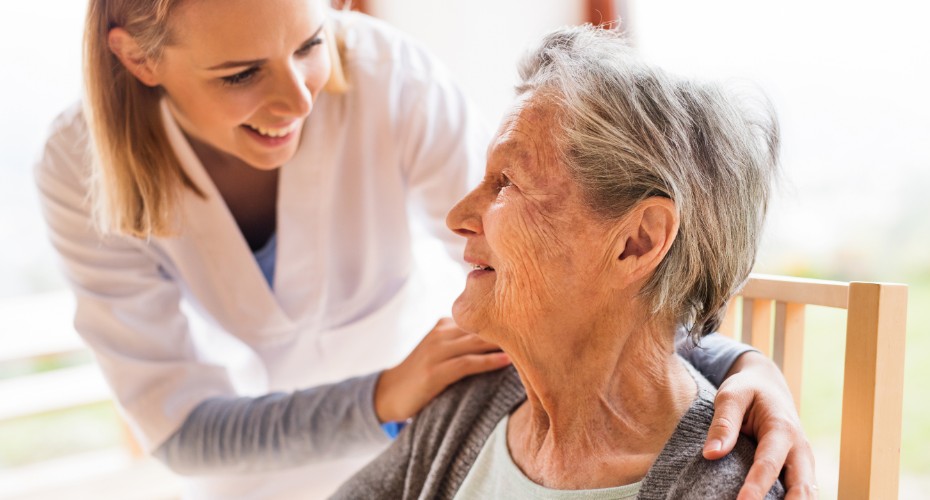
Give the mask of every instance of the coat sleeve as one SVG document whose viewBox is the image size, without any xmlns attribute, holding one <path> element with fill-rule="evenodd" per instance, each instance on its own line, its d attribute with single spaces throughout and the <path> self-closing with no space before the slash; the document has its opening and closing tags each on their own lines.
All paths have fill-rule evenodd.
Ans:
<svg viewBox="0 0 930 500">
<path fill-rule="evenodd" d="M 175 472 L 184 475 L 196 475 L 220 472 L 256 472 L 369 453 L 380 450 L 389 443 L 388 435 L 379 427 L 373 404 L 374 389 L 380 374 L 376 373 L 335 383 L 288 393 L 273 393 L 258 397 L 211 398 L 199 404 L 185 420 L 180 429 L 155 451 L 154 455 Z"/>
<path fill-rule="evenodd" d="M 86 127 L 81 112 L 72 109 L 57 120 L 35 169 L 35 177 L 50 240 L 58 255 L 65 275 L 76 297 L 75 328 L 89 346 L 144 449 L 149 451 L 170 434 L 197 403 L 208 397 L 233 394 L 232 386 L 223 368 L 197 362 L 186 318 L 180 308 L 181 293 L 177 284 L 159 272 L 158 261 L 138 242 L 117 235 L 103 235 L 94 227 L 88 195 L 90 160 Z"/>
<path fill-rule="evenodd" d="M 93 226 L 88 198 L 89 159 L 84 121 L 79 112 L 72 110 L 57 121 L 34 172 L 49 234 L 76 297 L 75 328 L 92 350 L 124 414 L 147 453 L 160 447 L 158 456 L 179 473 L 195 473 L 271 469 L 383 447 L 388 441 L 374 415 L 373 394 L 377 374 L 286 394 L 278 393 L 252 398 L 238 397 L 225 367 L 201 360 L 197 354 L 186 317 L 180 308 L 182 294 L 179 284 L 159 270 L 159 257 L 144 242 L 126 237 L 100 234 Z"/>
<path fill-rule="evenodd" d="M 704 337 L 697 346 L 692 345 L 691 341 L 687 339 L 684 331 L 680 329 L 677 334 L 676 339 L 677 352 L 691 364 L 715 386 L 719 388 L 731 367 L 739 356 L 750 351 L 756 351 L 750 346 L 716 333 Z"/>
</svg>

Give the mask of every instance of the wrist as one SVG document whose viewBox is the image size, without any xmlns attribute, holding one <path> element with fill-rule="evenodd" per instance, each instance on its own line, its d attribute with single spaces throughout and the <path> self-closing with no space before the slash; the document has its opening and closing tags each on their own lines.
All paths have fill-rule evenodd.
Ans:
<svg viewBox="0 0 930 500">
<path fill-rule="evenodd" d="M 731 376 L 740 373 L 759 381 L 770 381 L 775 384 L 780 388 L 782 392 L 790 397 L 791 393 L 783 374 L 778 366 L 769 358 L 760 352 L 753 350 L 741 354 L 734 362 L 727 374 L 725 380 Z M 768 386 L 773 388 L 776 386 Z"/>
<path fill-rule="evenodd" d="M 397 413 L 390 403 L 396 399 L 392 395 L 392 390 L 394 378 L 394 368 L 382 371 L 375 385 L 374 398 L 374 410 L 380 424 L 399 420 L 396 416 Z"/>
<path fill-rule="evenodd" d="M 748 370 L 761 369 L 765 369 L 771 367 L 780 373 L 778 369 L 770 359 L 759 352 L 754 350 L 750 350 L 739 355 L 734 361 L 724 378 L 728 378 L 737 373 Z"/>
</svg>

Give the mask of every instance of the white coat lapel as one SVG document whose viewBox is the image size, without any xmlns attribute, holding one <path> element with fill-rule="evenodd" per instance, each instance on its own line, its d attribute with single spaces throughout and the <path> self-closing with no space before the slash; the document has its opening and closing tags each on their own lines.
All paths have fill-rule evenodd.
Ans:
<svg viewBox="0 0 930 500">
<path fill-rule="evenodd" d="M 332 197 L 337 195 L 332 188 L 333 171 L 326 167 L 336 164 L 333 157 L 342 150 L 345 131 L 343 127 L 329 125 L 341 123 L 340 110 L 344 100 L 324 92 L 319 97 L 310 116 L 304 125 L 300 146 L 295 155 L 282 169 L 280 174 L 278 216 L 278 258 L 275 273 L 275 285 L 280 306 L 290 318 L 318 332 L 328 326 L 322 316 L 327 309 L 330 274 L 326 264 L 332 260 L 328 252 L 331 247 L 322 238 L 330 233 L 330 228 L 337 215 L 332 213 Z"/>
<path fill-rule="evenodd" d="M 279 306 L 241 232 L 214 184 L 173 118 L 166 102 L 162 100 L 162 116 L 169 140 L 188 176 L 206 195 L 205 199 L 186 189 L 182 197 L 182 227 L 180 237 L 161 240 L 197 301 L 228 331 L 246 336 L 283 334 L 293 330 L 293 324 Z"/>
</svg>

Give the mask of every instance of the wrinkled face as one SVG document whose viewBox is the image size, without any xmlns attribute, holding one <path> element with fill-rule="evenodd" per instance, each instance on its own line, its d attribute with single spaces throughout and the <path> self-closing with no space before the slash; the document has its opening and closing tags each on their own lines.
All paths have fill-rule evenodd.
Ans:
<svg viewBox="0 0 930 500">
<path fill-rule="evenodd" d="M 155 69 L 167 94 L 175 116 L 184 131 L 206 145 L 233 156 L 256 168 L 273 169 L 288 161 L 296 151 L 301 130 L 317 96 L 329 78 L 331 63 L 322 29 L 326 14 L 321 1 L 312 0 L 198 0 L 184 2 L 171 18 L 172 43 L 166 47 Z"/>
<path fill-rule="evenodd" d="M 604 270 L 613 259 L 613 233 L 583 204 L 580 190 L 556 155 L 554 107 L 543 99 L 524 96 L 505 120 L 490 147 L 485 176 L 482 183 L 452 209 L 447 219 L 449 228 L 468 239 L 464 258 L 474 269 L 468 276 L 465 289 L 453 306 L 453 317 L 461 327 L 499 343 L 507 350 L 508 339 L 538 330 L 541 324 L 547 328 L 576 327 L 596 318 L 608 291 Z"/>
</svg>

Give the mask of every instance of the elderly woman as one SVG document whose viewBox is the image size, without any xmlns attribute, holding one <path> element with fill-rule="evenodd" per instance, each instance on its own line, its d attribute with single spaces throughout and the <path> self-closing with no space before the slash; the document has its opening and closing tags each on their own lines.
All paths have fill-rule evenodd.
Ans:
<svg viewBox="0 0 930 500">
<path fill-rule="evenodd" d="M 449 213 L 447 225 L 468 240 L 464 259 L 474 268 L 452 310 L 460 327 L 500 346 L 513 360 L 513 368 L 464 380 L 424 409 L 393 446 L 343 487 L 336 497 L 357 498 L 735 498 L 752 462 L 754 445 L 743 437 L 729 456 L 713 462 L 702 458 L 702 446 L 713 415 L 715 389 L 675 352 L 676 332 L 685 331 L 695 340 L 717 328 L 726 303 L 752 269 L 776 164 L 777 126 L 768 108 L 755 114 L 715 86 L 674 77 L 638 60 L 617 33 L 585 27 L 555 31 L 523 64 L 518 101 L 491 144 L 484 181 Z M 767 496 L 785 495 L 777 481 Z"/>
</svg>

